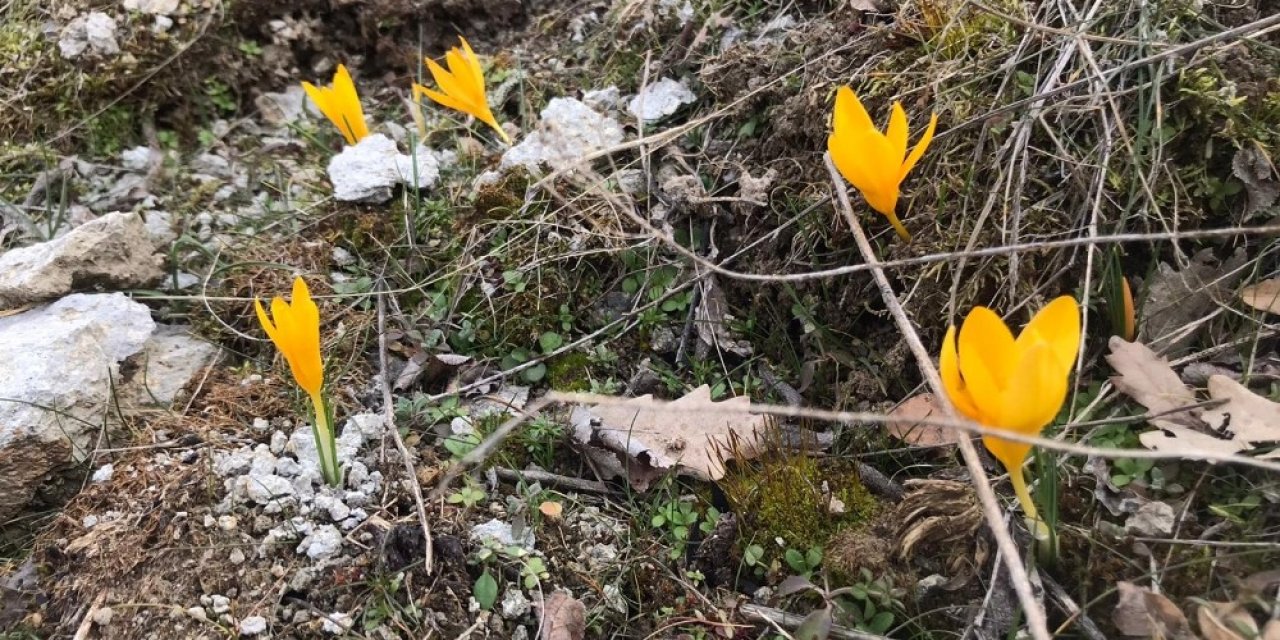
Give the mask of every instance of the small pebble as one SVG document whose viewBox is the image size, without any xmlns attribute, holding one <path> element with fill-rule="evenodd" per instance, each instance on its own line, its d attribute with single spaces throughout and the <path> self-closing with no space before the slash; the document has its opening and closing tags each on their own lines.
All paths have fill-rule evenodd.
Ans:
<svg viewBox="0 0 1280 640">
<path fill-rule="evenodd" d="M 239 626 L 241 636 L 251 636 L 258 635 L 266 631 L 267 627 L 267 620 L 261 616 L 251 616 L 242 620 Z"/>
</svg>

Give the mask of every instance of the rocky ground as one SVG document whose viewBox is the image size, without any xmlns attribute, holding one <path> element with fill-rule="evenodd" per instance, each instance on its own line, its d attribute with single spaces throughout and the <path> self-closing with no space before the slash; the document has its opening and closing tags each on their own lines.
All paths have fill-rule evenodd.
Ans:
<svg viewBox="0 0 1280 640">
<path fill-rule="evenodd" d="M 1038 549 L 1016 516 L 1005 522 L 1031 568 L 1030 587 L 1056 636 L 1279 638 L 1280 486 L 1277 482 L 1276 227 L 1280 133 L 1280 6 L 1271 0 L 1231 3 L 752 2 L 738 0 L 213 2 L 198 0 L 11 0 L 0 5 L 0 596 L 0 638 L 405 638 L 1010 637 L 1028 629 L 950 430 L 918 425 L 933 410 L 920 372 L 836 204 L 823 156 L 835 87 L 852 84 L 877 120 L 899 99 L 911 118 L 913 140 L 931 111 L 939 115 L 938 137 L 904 186 L 903 219 L 915 238 L 905 244 L 855 196 L 854 206 L 914 327 L 930 351 L 973 304 L 990 305 L 1018 324 L 1050 297 L 1073 293 L 1086 310 L 1085 348 L 1071 398 L 1049 436 L 1077 451 L 1039 449 L 1030 469 L 1058 548 Z M 324 484 L 305 402 L 254 316 L 252 300 L 286 294 L 300 274 L 319 301 L 328 388 L 338 422 L 342 487 Z M 484 126 L 409 97 L 424 55 L 439 58 L 461 32 L 482 57 L 493 107 L 514 143 L 505 147 Z M 326 82 L 340 61 L 356 76 L 372 134 L 350 147 L 306 98 L 300 81 Z M 832 420 L 772 418 L 735 412 L 747 401 L 846 411 Z M 680 400 L 676 415 L 554 393 Z M 1133 349 L 1107 339 L 1127 332 L 1121 281 L 1138 301 Z M 983 460 L 1003 505 L 1015 507 L 1001 466 Z M 1195 424 L 1153 414 L 1186 410 Z"/>
</svg>

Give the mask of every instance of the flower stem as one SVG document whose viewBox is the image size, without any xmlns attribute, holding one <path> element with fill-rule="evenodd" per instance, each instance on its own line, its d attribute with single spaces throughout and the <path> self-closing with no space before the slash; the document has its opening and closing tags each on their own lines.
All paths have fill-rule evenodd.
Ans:
<svg viewBox="0 0 1280 640">
<path fill-rule="evenodd" d="M 1017 497 L 1024 512 L 1026 522 L 1028 527 L 1038 541 L 1048 540 L 1049 536 L 1048 528 L 1044 521 L 1039 518 L 1037 510 L 1026 485 L 1022 467 L 1016 466 L 1009 469 L 1010 479 Z"/>
<path fill-rule="evenodd" d="M 310 396 L 315 412 L 315 418 L 313 428 L 313 436 L 315 440 L 323 477 L 328 484 L 335 487 L 340 486 L 342 479 L 336 455 L 336 440 L 322 394 L 318 393 Z"/>
<path fill-rule="evenodd" d="M 905 242 L 911 242 L 911 235 L 900 221 L 895 214 L 889 214 L 887 217 L 899 237 Z"/>
</svg>

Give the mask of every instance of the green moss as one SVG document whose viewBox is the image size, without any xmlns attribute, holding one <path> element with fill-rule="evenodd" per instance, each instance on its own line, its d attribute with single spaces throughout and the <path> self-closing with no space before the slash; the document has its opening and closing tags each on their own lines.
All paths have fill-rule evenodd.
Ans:
<svg viewBox="0 0 1280 640">
<path fill-rule="evenodd" d="M 515 168 L 503 176 L 498 182 L 478 188 L 468 223 L 472 224 L 484 220 L 499 220 L 511 217 L 524 205 L 527 190 L 531 182 L 529 174 L 522 168 Z"/>
<path fill-rule="evenodd" d="M 803 549 L 824 545 L 831 536 L 846 528 L 864 523 L 878 511 L 879 503 L 866 489 L 859 479 L 854 462 L 846 460 L 821 460 L 775 446 L 770 446 L 769 451 L 754 461 L 737 466 L 719 483 L 735 513 L 746 520 L 745 531 L 750 531 L 756 540 L 771 540 L 781 538 L 790 548 Z M 832 513 L 830 495 L 843 503 L 843 513 Z"/>
<path fill-rule="evenodd" d="M 588 391 L 590 387 L 589 374 L 590 358 L 586 353 L 572 351 L 548 361 L 547 382 L 552 389 L 567 391 Z"/>
</svg>

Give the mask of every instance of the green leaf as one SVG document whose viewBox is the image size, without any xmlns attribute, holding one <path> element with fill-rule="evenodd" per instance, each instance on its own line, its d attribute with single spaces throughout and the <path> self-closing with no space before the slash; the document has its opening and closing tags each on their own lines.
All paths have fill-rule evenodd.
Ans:
<svg viewBox="0 0 1280 640">
<path fill-rule="evenodd" d="M 797 640 L 825 640 L 829 637 L 833 624 L 833 613 L 830 607 L 815 610 L 806 617 L 793 633 L 793 637 Z"/>
<path fill-rule="evenodd" d="M 883 611 L 873 616 L 867 625 L 868 630 L 873 633 L 882 635 L 888 631 L 892 626 L 894 622 L 894 616 L 891 612 Z"/>
<path fill-rule="evenodd" d="M 483 610 L 489 611 L 496 601 L 498 594 L 498 587 L 496 581 L 492 575 L 486 570 L 476 581 L 473 587 L 473 595 Z"/>
<path fill-rule="evenodd" d="M 639 289 L 639 281 L 633 277 L 629 277 L 622 280 L 621 287 L 624 293 L 631 295 L 635 294 Z"/>
<path fill-rule="evenodd" d="M 539 363 L 523 371 L 523 376 L 526 381 L 530 383 L 535 383 L 543 379 L 547 371 L 546 363 Z"/>
<path fill-rule="evenodd" d="M 563 339 L 560 334 L 553 332 L 546 332 L 541 335 L 539 339 L 539 345 L 544 353 L 549 353 L 559 348 L 563 343 Z"/>
<path fill-rule="evenodd" d="M 784 554 L 784 559 L 791 569 L 797 572 L 802 573 L 808 571 L 809 567 L 805 563 L 804 555 L 798 550 L 788 548 Z"/>
</svg>

